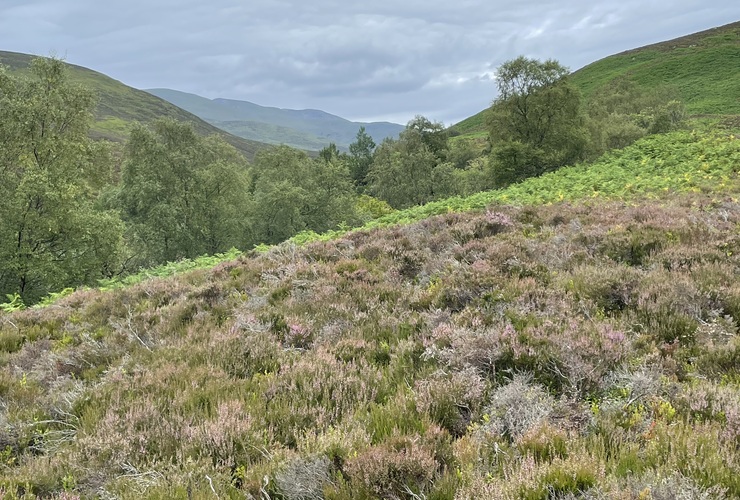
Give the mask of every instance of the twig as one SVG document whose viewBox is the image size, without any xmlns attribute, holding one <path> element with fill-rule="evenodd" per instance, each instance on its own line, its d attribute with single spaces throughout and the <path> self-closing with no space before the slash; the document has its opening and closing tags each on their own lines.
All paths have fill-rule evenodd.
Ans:
<svg viewBox="0 0 740 500">
<path fill-rule="evenodd" d="M 213 482 L 210 476 L 206 475 L 205 476 L 209 483 L 211 489 L 216 498 L 219 498 L 218 494 L 217 494 L 213 485 Z"/>
</svg>

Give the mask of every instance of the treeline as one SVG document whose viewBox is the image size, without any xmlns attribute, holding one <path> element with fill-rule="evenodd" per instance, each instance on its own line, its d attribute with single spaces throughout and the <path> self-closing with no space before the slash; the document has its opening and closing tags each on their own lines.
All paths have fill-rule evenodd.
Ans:
<svg viewBox="0 0 740 500">
<path fill-rule="evenodd" d="M 625 146 L 643 135 L 673 129 L 683 117 L 682 106 L 665 92 L 646 92 L 621 79 L 586 103 L 567 79 L 568 71 L 554 61 L 542 62 L 521 58 L 505 63 L 498 72 L 499 97 L 492 106 L 487 147 L 463 138 L 452 138 L 454 131 L 418 115 L 396 139 L 387 139 L 379 145 L 361 128 L 347 154 L 330 145 L 313 158 L 304 152 L 284 146 L 261 151 L 250 165 L 239 152 L 218 137 L 200 137 L 190 125 L 167 120 L 134 127 L 124 147 L 88 139 L 95 99 L 91 92 L 67 81 L 63 62 L 53 59 L 37 59 L 31 64 L 31 78 L 14 77 L 0 70 L 0 294 L 31 304 L 50 292 L 85 285 L 169 261 L 226 251 L 231 248 L 248 249 L 259 243 L 278 243 L 304 230 L 321 231 L 359 225 L 397 209 L 502 186 L 570 164 L 598 156 L 609 148 Z"/>
</svg>

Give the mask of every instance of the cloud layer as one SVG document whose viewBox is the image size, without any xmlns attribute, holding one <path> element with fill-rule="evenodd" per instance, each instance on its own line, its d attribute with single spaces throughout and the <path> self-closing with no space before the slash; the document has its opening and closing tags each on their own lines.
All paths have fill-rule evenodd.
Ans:
<svg viewBox="0 0 740 500">
<path fill-rule="evenodd" d="M 736 21 L 737 9 L 734 1 L 708 2 L 699 0 L 595 2 L 580 0 L 502 2 L 498 1 L 378 0 L 358 4 L 334 0 L 219 0 L 210 3 L 199 0 L 131 0 L 113 5 L 95 0 L 4 0 L 0 12 L 0 49 L 64 57 L 70 62 L 95 69 L 138 88 L 166 87 L 206 96 L 249 100 L 264 105 L 292 108 L 319 108 L 354 120 L 388 120 L 404 123 L 418 113 L 451 124 L 486 107 L 496 94 L 492 75 L 499 64 L 518 55 L 556 59 L 574 69 L 613 53 Z"/>
</svg>

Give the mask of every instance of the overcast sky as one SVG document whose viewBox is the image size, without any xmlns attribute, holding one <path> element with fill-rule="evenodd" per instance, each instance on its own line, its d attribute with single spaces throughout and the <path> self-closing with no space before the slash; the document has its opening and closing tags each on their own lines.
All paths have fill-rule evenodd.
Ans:
<svg viewBox="0 0 740 500">
<path fill-rule="evenodd" d="M 500 63 L 520 55 L 539 58 L 555 58 L 573 70 L 614 53 L 740 20 L 740 9 L 735 1 L 682 0 L 666 1 L 634 0 L 595 2 L 588 0 L 487 0 L 369 0 L 358 2 L 335 0 L 132 0 L 111 2 L 100 0 L 0 0 L 0 50 L 57 56 L 104 73 L 137 88 L 170 88 L 206 96 L 248 100 L 262 105 L 301 109 L 317 108 L 354 120 L 388 120 L 403 124 L 418 113 L 448 125 L 482 110 L 495 96 L 494 70 Z"/>
</svg>

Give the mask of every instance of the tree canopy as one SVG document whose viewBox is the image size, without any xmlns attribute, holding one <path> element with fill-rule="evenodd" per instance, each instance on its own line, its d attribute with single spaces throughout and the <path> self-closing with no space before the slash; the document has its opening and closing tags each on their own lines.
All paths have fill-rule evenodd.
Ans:
<svg viewBox="0 0 740 500">
<path fill-rule="evenodd" d="M 221 252 L 233 247 L 243 247 L 249 238 L 246 216 L 250 209 L 246 161 L 235 149 L 216 136 L 204 138 L 197 135 L 190 124 L 163 119 L 148 127 L 139 125 L 133 129 L 126 150 L 126 159 L 123 165 L 118 201 L 124 219 L 129 226 L 131 248 L 139 265 L 147 265 L 210 253 Z"/>
<path fill-rule="evenodd" d="M 577 161 L 584 157 L 587 143 L 585 120 L 581 107 L 581 98 L 579 92 L 568 80 L 568 69 L 553 60 L 543 62 L 522 57 L 503 63 L 496 74 L 499 96 L 492 105 L 489 121 L 489 133 L 493 147 L 492 151 L 497 183 L 501 185 L 511 183 L 533 175 L 537 175 Z"/>
<path fill-rule="evenodd" d="M 38 58 L 31 64 L 29 78 L 12 77 L 0 69 L 0 290 L 3 295 L 17 293 L 27 302 L 35 301 L 46 293 L 67 287 L 94 283 L 96 279 L 110 275 L 117 266 L 122 225 L 114 213 L 96 209 L 95 204 L 100 186 L 109 180 L 112 163 L 105 144 L 92 142 L 87 136 L 96 100 L 91 92 L 69 82 L 63 63 L 59 60 Z"/>
</svg>

